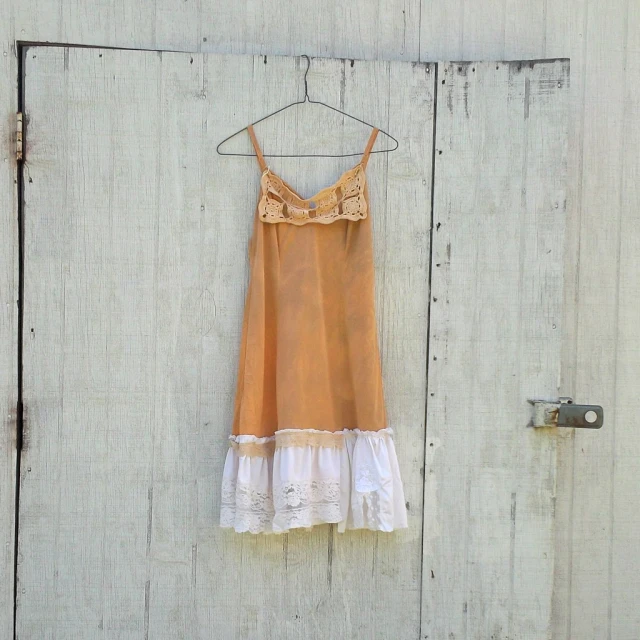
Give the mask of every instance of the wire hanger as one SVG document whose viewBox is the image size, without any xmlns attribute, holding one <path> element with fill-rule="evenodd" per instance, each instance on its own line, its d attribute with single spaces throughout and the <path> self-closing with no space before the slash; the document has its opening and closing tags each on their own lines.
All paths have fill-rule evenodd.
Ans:
<svg viewBox="0 0 640 640">
<path fill-rule="evenodd" d="M 303 101 L 296 101 L 269 114 L 252 123 L 254 125 L 261 121 L 266 119 L 273 115 L 298 104 L 310 103 L 319 104 L 332 109 L 350 118 L 357 120 L 370 127 L 375 128 L 374 126 L 355 116 L 349 114 L 323 102 L 310 99 L 308 95 L 307 74 L 310 67 L 310 59 L 306 54 L 302 54 L 308 62 L 304 77 L 305 95 Z M 338 157 L 362 155 L 362 151 L 357 153 L 330 155 L 332 154 L 271 154 L 263 153 L 263 156 L 276 157 Z M 248 130 L 247 126 L 234 133 L 223 140 L 217 145 L 216 150 L 220 155 L 245 156 L 256 156 L 252 153 L 226 153 L 220 151 L 220 146 L 225 142 L 243 131 Z M 398 142 L 395 138 L 385 131 L 379 128 L 379 133 L 383 134 L 395 141 L 396 146 L 390 149 L 378 150 L 371 149 L 370 153 L 384 153 L 392 151 L 398 148 Z"/>
</svg>

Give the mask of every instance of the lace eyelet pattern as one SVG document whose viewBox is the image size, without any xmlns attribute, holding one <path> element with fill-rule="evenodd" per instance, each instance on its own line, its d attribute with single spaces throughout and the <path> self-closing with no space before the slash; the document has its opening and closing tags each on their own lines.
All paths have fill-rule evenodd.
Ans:
<svg viewBox="0 0 640 640">
<path fill-rule="evenodd" d="M 295 528 L 305 528 L 324 523 L 337 523 L 338 533 L 350 529 L 366 529 L 388 531 L 407 527 L 407 514 L 402 485 L 391 428 L 376 431 L 363 431 L 359 429 L 346 429 L 335 433 L 312 429 L 282 429 L 272 437 L 231 436 L 223 474 L 221 493 L 220 525 L 240 532 L 263 533 L 283 533 Z"/>
<path fill-rule="evenodd" d="M 313 222 L 327 224 L 339 219 L 358 220 L 368 217 L 368 206 L 365 190 L 366 175 L 364 167 L 361 163 L 350 169 L 345 171 L 335 184 L 322 190 L 312 198 L 307 200 L 303 199 L 297 194 L 279 177 L 267 168 L 262 174 L 261 183 L 261 195 L 258 205 L 259 218 L 263 221 L 269 223 L 287 222 L 296 225 L 301 225 Z"/>
</svg>

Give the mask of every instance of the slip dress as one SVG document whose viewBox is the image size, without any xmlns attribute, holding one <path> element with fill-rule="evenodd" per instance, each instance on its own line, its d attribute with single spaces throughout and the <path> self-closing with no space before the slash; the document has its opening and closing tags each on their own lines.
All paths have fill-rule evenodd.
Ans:
<svg viewBox="0 0 640 640">
<path fill-rule="evenodd" d="M 267 166 L 251 124 L 247 127 L 262 172 L 251 237 L 248 244 L 249 280 L 245 301 L 232 428 L 222 476 L 220 525 L 239 532 L 278 533 L 324 523 L 335 523 L 340 534 L 347 529 L 390 531 L 407 527 L 407 512 L 392 429 L 387 423 L 374 300 L 374 262 L 369 196 L 365 169 L 379 129 L 374 127 L 360 161 L 311 198 L 304 198 Z"/>
</svg>

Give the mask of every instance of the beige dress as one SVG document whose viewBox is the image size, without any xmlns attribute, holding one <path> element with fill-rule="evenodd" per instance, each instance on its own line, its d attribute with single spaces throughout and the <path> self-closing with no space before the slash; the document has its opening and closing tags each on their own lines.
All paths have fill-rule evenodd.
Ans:
<svg viewBox="0 0 640 640">
<path fill-rule="evenodd" d="M 289 529 L 336 522 L 339 530 L 362 528 L 386 531 L 407 527 L 406 507 L 391 427 L 387 423 L 374 300 L 374 269 L 371 215 L 365 168 L 379 129 L 373 129 L 361 160 L 341 175 L 338 181 L 306 200 L 267 166 L 251 124 L 248 128 L 261 170 L 260 190 L 249 247 L 250 278 L 245 302 L 233 421 L 222 481 L 221 526 L 256 533 L 285 532 Z"/>
</svg>

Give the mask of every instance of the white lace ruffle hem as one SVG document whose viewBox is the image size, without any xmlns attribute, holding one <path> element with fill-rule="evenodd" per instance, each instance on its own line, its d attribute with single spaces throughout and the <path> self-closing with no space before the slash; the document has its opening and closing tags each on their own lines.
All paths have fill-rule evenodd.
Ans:
<svg viewBox="0 0 640 640">
<path fill-rule="evenodd" d="M 391 427 L 377 431 L 345 430 L 334 435 L 332 444 L 323 447 L 316 442 L 299 446 L 278 446 L 278 440 L 286 434 L 316 433 L 327 434 L 316 430 L 281 429 L 273 437 L 232 436 L 223 471 L 220 526 L 233 528 L 238 532 L 265 533 L 284 533 L 293 528 L 308 527 L 323 523 L 337 523 L 339 533 L 349 529 L 366 529 L 388 531 L 407 527 L 407 514 L 401 477 Z M 276 446 L 269 455 L 246 455 L 245 443 Z"/>
</svg>

